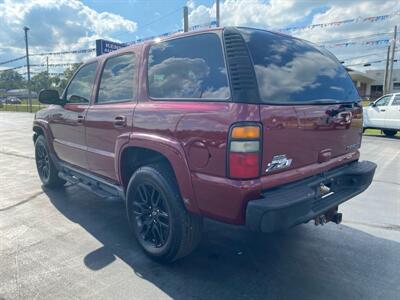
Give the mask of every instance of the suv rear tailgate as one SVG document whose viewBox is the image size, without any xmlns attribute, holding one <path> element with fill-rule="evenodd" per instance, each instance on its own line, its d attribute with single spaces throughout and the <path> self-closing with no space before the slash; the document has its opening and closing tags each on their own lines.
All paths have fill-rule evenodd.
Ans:
<svg viewBox="0 0 400 300">
<path fill-rule="evenodd" d="M 263 170 L 263 174 L 267 175 L 298 168 L 313 164 L 318 164 L 326 162 L 333 158 L 353 152 L 359 148 L 361 140 L 362 130 L 362 108 L 356 104 L 337 104 L 333 105 L 310 105 L 282 106 L 260 105 L 260 117 L 263 124 L 264 131 L 263 136 L 263 157 L 262 162 Z M 286 158 L 290 163 L 281 166 L 271 167 L 271 166 L 277 158 Z"/>
</svg>

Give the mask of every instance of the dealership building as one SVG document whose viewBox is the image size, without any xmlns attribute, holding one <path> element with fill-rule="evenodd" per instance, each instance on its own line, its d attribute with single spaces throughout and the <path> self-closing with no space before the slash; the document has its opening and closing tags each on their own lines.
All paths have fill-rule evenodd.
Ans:
<svg viewBox="0 0 400 300">
<path fill-rule="evenodd" d="M 346 68 L 354 83 L 358 90 L 361 97 L 375 99 L 383 95 L 383 83 L 384 79 L 385 71 L 384 69 L 370 70 L 363 72 L 358 71 L 348 68 Z M 393 75 L 392 92 L 400 92 L 400 69 L 393 69 Z"/>
</svg>

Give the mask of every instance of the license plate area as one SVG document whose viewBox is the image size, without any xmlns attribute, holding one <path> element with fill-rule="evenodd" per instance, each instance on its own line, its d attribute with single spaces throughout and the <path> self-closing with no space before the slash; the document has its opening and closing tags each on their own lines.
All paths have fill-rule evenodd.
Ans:
<svg viewBox="0 0 400 300">
<path fill-rule="evenodd" d="M 329 206 L 330 206 L 330 202 L 334 200 L 334 196 L 337 191 L 337 188 L 336 183 L 334 178 L 329 179 L 325 180 L 322 181 L 314 187 L 315 189 L 315 196 L 316 194 L 315 200 L 311 208 L 315 211 L 317 211 Z"/>
<path fill-rule="evenodd" d="M 321 182 L 317 187 L 317 194 L 319 199 L 324 199 L 331 196 L 335 194 L 334 187 L 334 183 L 333 179 L 329 181 Z"/>
</svg>

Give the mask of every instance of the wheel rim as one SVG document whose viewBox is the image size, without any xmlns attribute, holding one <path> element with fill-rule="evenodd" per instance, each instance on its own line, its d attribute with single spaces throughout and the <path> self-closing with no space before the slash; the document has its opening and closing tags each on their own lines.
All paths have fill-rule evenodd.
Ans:
<svg viewBox="0 0 400 300">
<path fill-rule="evenodd" d="M 159 248 L 165 245 L 168 239 L 169 233 L 169 216 L 166 204 L 166 201 L 162 194 L 153 186 L 149 184 L 140 184 L 137 188 L 134 196 L 133 205 L 133 214 L 136 221 L 137 229 L 139 235 L 146 244 L 154 247 Z"/>
<path fill-rule="evenodd" d="M 36 161 L 37 167 L 39 174 L 42 179 L 46 180 L 49 178 L 50 172 L 50 167 L 49 156 L 47 150 L 42 144 L 38 144 L 36 148 Z"/>
</svg>

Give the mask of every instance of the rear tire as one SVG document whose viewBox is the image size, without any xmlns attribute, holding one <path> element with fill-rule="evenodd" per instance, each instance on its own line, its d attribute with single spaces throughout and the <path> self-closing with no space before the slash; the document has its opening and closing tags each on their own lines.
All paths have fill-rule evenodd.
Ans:
<svg viewBox="0 0 400 300">
<path fill-rule="evenodd" d="M 58 171 L 51 157 L 48 149 L 47 142 L 44 136 L 40 135 L 36 140 L 35 145 L 35 159 L 38 173 L 43 185 L 48 188 L 59 188 L 63 186 L 66 182 L 58 176 Z"/>
<path fill-rule="evenodd" d="M 385 135 L 389 137 L 392 137 L 396 135 L 397 134 L 397 130 L 382 130 Z"/>
<path fill-rule="evenodd" d="M 202 217 L 191 213 L 187 211 L 183 203 L 176 181 L 174 174 L 168 164 L 164 163 L 158 163 L 139 168 L 132 176 L 129 182 L 127 190 L 127 212 L 130 225 L 138 242 L 147 255 L 160 262 L 169 263 L 187 255 L 194 250 L 200 241 L 202 230 Z"/>
</svg>

